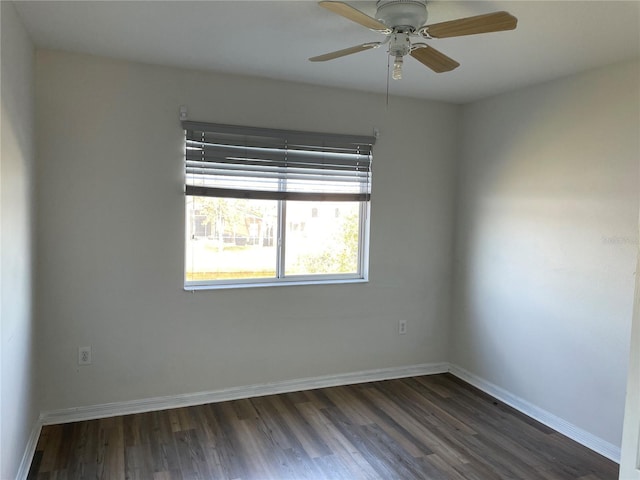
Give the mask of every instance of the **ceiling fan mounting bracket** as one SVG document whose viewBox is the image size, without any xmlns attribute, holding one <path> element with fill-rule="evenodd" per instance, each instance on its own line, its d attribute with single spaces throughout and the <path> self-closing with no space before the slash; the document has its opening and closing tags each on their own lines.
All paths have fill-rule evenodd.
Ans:
<svg viewBox="0 0 640 480">
<path fill-rule="evenodd" d="M 416 33 L 420 36 L 426 39 L 433 39 L 433 38 L 429 33 L 428 29 L 430 28 L 426 25 L 418 29 L 418 31 Z"/>
<path fill-rule="evenodd" d="M 378 0 L 377 3 L 376 19 L 380 21 L 396 32 L 414 32 L 426 23 L 427 15 L 426 0 Z"/>
</svg>

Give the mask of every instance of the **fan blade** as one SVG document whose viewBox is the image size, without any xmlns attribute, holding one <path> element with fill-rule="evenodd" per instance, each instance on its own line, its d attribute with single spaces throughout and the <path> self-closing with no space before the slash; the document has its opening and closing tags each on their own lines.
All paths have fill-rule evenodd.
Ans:
<svg viewBox="0 0 640 480">
<path fill-rule="evenodd" d="M 381 44 L 381 42 L 371 42 L 356 46 L 332 52 L 322 55 L 309 58 L 310 61 L 315 62 L 320 62 L 330 60 L 348 55 L 375 48 L 379 47 Z"/>
<path fill-rule="evenodd" d="M 428 37 L 437 38 L 444 38 L 503 31 L 515 29 L 517 24 L 517 18 L 505 11 L 497 12 L 449 21 L 426 26 L 424 29 Z"/>
<path fill-rule="evenodd" d="M 381 22 L 358 10 L 343 2 L 335 1 L 320 1 L 318 5 L 332 12 L 342 16 L 367 28 L 384 33 L 388 33 L 392 30 Z"/>
<path fill-rule="evenodd" d="M 428 46 L 422 46 L 411 51 L 410 55 L 417 60 L 437 73 L 441 73 L 450 71 L 458 67 L 460 64 L 432 47 Z"/>
</svg>

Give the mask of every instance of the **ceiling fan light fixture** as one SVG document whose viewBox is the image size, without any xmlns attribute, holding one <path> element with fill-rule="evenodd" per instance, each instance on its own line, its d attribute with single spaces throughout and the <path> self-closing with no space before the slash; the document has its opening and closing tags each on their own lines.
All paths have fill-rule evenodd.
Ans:
<svg viewBox="0 0 640 480">
<path fill-rule="evenodd" d="M 388 49 L 389 55 L 396 57 L 399 56 L 405 56 L 410 52 L 411 48 L 411 42 L 409 34 L 405 32 L 399 32 L 391 35 Z"/>
<path fill-rule="evenodd" d="M 399 55 L 395 57 L 393 67 L 392 77 L 394 80 L 398 80 L 402 79 L 402 75 L 403 57 Z"/>
</svg>

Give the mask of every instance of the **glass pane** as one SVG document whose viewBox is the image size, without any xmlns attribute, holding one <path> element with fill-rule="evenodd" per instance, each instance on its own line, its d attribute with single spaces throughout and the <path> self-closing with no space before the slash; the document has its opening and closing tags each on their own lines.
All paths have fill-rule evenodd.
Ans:
<svg viewBox="0 0 640 480">
<path fill-rule="evenodd" d="M 285 275 L 341 274 L 358 273 L 360 218 L 360 202 L 324 202 L 286 201 L 286 230 Z"/>
<path fill-rule="evenodd" d="M 186 256 L 185 281 L 273 278 L 276 276 L 277 240 L 277 201 L 186 196 Z"/>
</svg>

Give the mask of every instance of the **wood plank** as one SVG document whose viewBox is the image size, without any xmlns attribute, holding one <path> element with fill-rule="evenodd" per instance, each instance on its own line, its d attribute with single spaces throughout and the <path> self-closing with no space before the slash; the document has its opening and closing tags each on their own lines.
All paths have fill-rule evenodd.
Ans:
<svg viewBox="0 0 640 480">
<path fill-rule="evenodd" d="M 310 458 L 317 458 L 332 455 L 332 452 L 326 444 L 318 434 L 318 433 L 300 413 L 291 399 L 287 396 L 280 396 L 273 399 L 273 405 L 280 414 L 282 419 L 289 427 L 294 435 L 298 440 L 300 444 Z"/>
<path fill-rule="evenodd" d="M 407 431 L 411 438 L 417 438 L 422 445 L 429 453 L 433 452 L 437 453 L 452 464 L 468 462 L 468 458 L 463 453 L 456 449 L 445 439 L 435 433 L 430 424 L 425 424 L 422 419 L 418 419 L 411 410 L 411 407 L 405 406 L 404 408 L 391 400 L 377 389 L 364 390 L 364 395 L 371 399 L 372 403 L 383 411 L 390 415 L 399 426 Z"/>
<path fill-rule="evenodd" d="M 395 414 L 400 413 L 401 407 L 392 402 L 385 403 L 384 409 L 374 403 L 366 396 L 366 392 L 374 392 L 374 388 L 353 390 L 350 395 L 361 409 L 368 411 L 370 416 L 375 420 L 375 424 L 380 426 L 411 455 L 416 458 L 434 453 L 423 441 L 421 435 L 415 435 L 399 422 Z M 407 423 L 415 423 L 412 421 Z"/>
<path fill-rule="evenodd" d="M 109 432 L 108 441 L 108 446 L 105 452 L 105 465 L 104 478 L 121 478 L 125 476 L 124 436 L 123 417 L 115 417 L 113 420 L 113 425 Z"/>
<path fill-rule="evenodd" d="M 256 428 L 261 441 L 265 448 L 277 462 L 280 470 L 276 478 L 294 478 L 298 479 L 311 478 L 318 478 L 322 472 L 315 466 L 295 432 L 283 418 L 276 406 L 277 396 L 262 397 L 262 401 L 258 407 L 257 399 L 252 399 L 252 403 L 258 415 L 254 420 L 246 420 Z"/>
<path fill-rule="evenodd" d="M 344 436 L 340 432 L 322 413 L 314 404 L 309 402 L 307 403 L 298 404 L 297 407 L 308 422 L 317 430 L 324 441 L 335 454 L 343 458 L 352 478 L 362 478 L 368 480 L 379 479 L 380 477 L 373 468 L 363 457 L 362 453 Z"/>
<path fill-rule="evenodd" d="M 203 445 L 198 441 L 195 428 L 190 430 L 183 430 L 174 433 L 175 443 L 178 454 L 180 466 L 180 471 L 183 478 L 199 478 L 206 479 L 212 477 L 203 449 Z"/>
<path fill-rule="evenodd" d="M 230 417 L 229 412 L 230 406 L 225 407 L 225 402 L 208 405 L 212 415 L 212 422 L 215 422 L 216 428 L 214 432 L 216 447 L 220 460 L 220 464 L 226 478 L 237 479 L 242 478 L 246 478 L 247 466 L 247 459 L 243 458 L 241 454 L 241 444 L 237 434 L 234 430 L 233 425 L 238 420 Z"/>
</svg>

